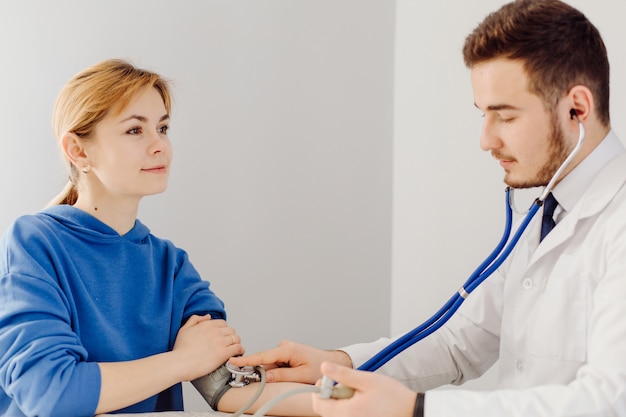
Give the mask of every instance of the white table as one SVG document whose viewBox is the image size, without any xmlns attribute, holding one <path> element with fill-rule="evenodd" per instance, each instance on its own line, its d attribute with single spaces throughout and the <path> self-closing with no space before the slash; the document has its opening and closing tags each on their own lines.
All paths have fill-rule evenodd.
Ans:
<svg viewBox="0 0 626 417">
<path fill-rule="evenodd" d="M 193 411 L 175 412 L 169 411 L 171 412 L 162 412 L 126 414 L 100 414 L 95 417 L 103 417 L 107 416 L 114 417 L 121 417 L 119 416 L 128 417 L 221 417 L 225 417 L 233 415 L 229 413 L 218 412 L 214 411 L 201 411 L 203 412 Z"/>
<path fill-rule="evenodd" d="M 229 417 L 233 415 L 230 413 L 219 412 L 208 410 L 210 411 L 195 411 L 173 412 L 174 411 L 166 412 L 136 413 L 122 414 L 99 414 L 94 417 Z M 244 414 L 248 417 L 251 417 L 251 414 Z M 266 415 L 268 417 L 271 415 Z"/>
</svg>

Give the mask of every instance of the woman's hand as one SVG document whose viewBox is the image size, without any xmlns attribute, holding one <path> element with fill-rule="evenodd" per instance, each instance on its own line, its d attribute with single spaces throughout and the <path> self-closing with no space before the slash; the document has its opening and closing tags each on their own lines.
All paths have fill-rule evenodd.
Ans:
<svg viewBox="0 0 626 417">
<path fill-rule="evenodd" d="M 232 357 L 244 353 L 244 349 L 241 344 L 241 340 L 234 329 L 229 327 L 225 320 L 212 320 L 210 315 L 200 316 L 195 315 L 190 317 L 186 323 L 179 330 L 173 349 L 180 366 L 183 371 L 182 380 L 189 381 L 210 373 Z"/>
<path fill-rule="evenodd" d="M 172 351 L 158 354 L 130 361 L 121 362 L 99 363 L 101 375 L 101 392 L 96 414 L 105 413 L 125 407 L 145 399 L 181 381 L 189 381 L 208 374 L 220 366 L 232 356 L 242 354 L 244 350 L 234 329 L 230 328 L 224 320 L 211 320 L 210 315 L 198 316 L 194 315 L 180 328 Z"/>
</svg>

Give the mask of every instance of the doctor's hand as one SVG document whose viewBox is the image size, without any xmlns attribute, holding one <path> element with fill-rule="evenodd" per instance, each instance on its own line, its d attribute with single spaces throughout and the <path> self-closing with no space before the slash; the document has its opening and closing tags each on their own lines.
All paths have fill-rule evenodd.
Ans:
<svg viewBox="0 0 626 417">
<path fill-rule="evenodd" d="M 176 363 L 182 373 L 182 377 L 184 381 L 192 380 L 211 372 L 220 366 L 233 356 L 243 354 L 244 350 L 240 338 L 234 329 L 228 326 L 225 320 L 218 319 L 212 320 L 210 315 L 201 316 L 193 315 L 188 320 L 179 330 L 172 352 L 176 357 Z"/>
<path fill-rule="evenodd" d="M 317 393 L 313 394 L 313 407 L 314 411 L 324 417 L 409 417 L 413 416 L 417 393 L 412 391 L 398 381 L 387 376 L 348 368 L 325 362 L 321 366 L 321 372 L 336 381 L 354 389 L 354 395 L 348 399 L 321 399 Z"/>
<path fill-rule="evenodd" d="M 338 350 L 332 351 L 323 350 L 289 341 L 283 341 L 276 348 L 241 357 L 231 358 L 230 363 L 237 366 L 251 366 L 264 365 L 268 382 L 297 382 L 313 384 L 321 377 L 320 366 L 323 361 L 333 362 L 345 366 L 352 367 L 352 362 L 347 353 Z"/>
</svg>

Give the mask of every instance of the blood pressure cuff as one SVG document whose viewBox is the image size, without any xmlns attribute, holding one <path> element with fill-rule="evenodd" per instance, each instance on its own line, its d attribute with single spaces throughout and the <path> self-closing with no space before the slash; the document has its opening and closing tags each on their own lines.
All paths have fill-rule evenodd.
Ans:
<svg viewBox="0 0 626 417">
<path fill-rule="evenodd" d="M 191 381 L 192 384 L 207 402 L 214 411 L 218 411 L 217 406 L 220 400 L 227 390 L 231 388 L 229 383 L 231 378 L 231 372 L 227 369 L 225 363 L 214 371 L 207 375 Z"/>
</svg>

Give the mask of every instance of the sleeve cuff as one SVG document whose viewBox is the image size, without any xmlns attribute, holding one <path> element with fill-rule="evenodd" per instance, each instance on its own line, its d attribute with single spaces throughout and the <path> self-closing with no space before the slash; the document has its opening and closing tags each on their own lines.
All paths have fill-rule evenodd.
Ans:
<svg viewBox="0 0 626 417">
<path fill-rule="evenodd" d="M 425 394 L 421 392 L 418 392 L 416 398 L 415 406 L 414 408 L 413 417 L 424 417 L 424 412 Z"/>
</svg>

